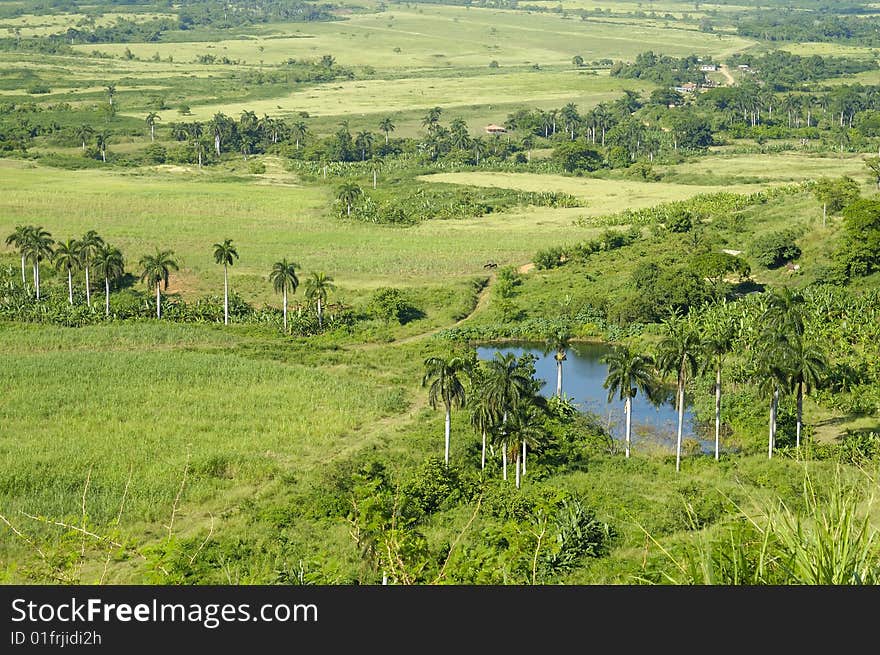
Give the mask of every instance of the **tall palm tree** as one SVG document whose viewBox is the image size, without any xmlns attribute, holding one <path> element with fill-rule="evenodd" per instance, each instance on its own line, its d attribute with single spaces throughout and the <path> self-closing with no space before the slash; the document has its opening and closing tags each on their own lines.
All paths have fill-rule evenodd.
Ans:
<svg viewBox="0 0 880 655">
<path fill-rule="evenodd" d="M 494 358 L 486 363 L 485 394 L 494 411 L 502 416 L 499 438 L 502 446 L 503 466 L 503 479 L 507 480 L 507 442 L 510 436 L 507 429 L 507 421 L 509 416 L 519 405 L 532 399 L 536 393 L 535 382 L 526 367 L 511 353 L 502 354 L 496 351 Z"/>
<path fill-rule="evenodd" d="M 28 247 L 29 240 L 31 239 L 30 235 L 34 228 L 33 226 L 26 226 L 20 225 L 15 228 L 14 232 L 8 235 L 5 240 L 6 246 L 13 246 L 20 252 L 21 260 L 22 287 L 26 287 L 26 276 L 25 271 Z"/>
<path fill-rule="evenodd" d="M 511 454 L 514 461 L 516 488 L 521 488 L 521 479 L 525 476 L 526 470 L 527 444 L 536 445 L 542 434 L 538 422 L 536 407 L 529 403 L 521 403 L 507 417 L 506 429 L 511 441 Z"/>
<path fill-rule="evenodd" d="M 337 200 L 346 205 L 347 215 L 350 217 L 352 206 L 363 193 L 360 187 L 356 184 L 352 182 L 346 182 L 337 189 Z"/>
<path fill-rule="evenodd" d="M 103 163 L 106 163 L 106 151 L 110 135 L 110 133 L 106 130 L 101 130 L 95 134 L 96 144 L 101 154 Z"/>
<path fill-rule="evenodd" d="M 372 185 L 373 189 L 377 189 L 377 177 L 379 172 L 384 164 L 384 160 L 378 156 L 373 156 L 370 161 L 370 166 L 372 174 Z"/>
<path fill-rule="evenodd" d="M 306 298 L 315 302 L 316 304 L 319 329 L 323 328 L 323 308 L 326 304 L 330 292 L 336 288 L 333 282 L 333 278 L 327 275 L 323 272 L 313 272 L 311 276 L 306 282 L 306 288 L 305 292 Z"/>
<path fill-rule="evenodd" d="M 426 113 L 422 120 L 422 126 L 430 130 L 430 128 L 438 124 L 443 110 L 439 107 L 433 107 Z"/>
<path fill-rule="evenodd" d="M 385 137 L 385 144 L 387 145 L 389 142 L 389 134 L 394 131 L 395 131 L 396 127 L 392 121 L 391 117 L 384 117 L 379 123 L 380 130 L 384 133 Z"/>
<path fill-rule="evenodd" d="M 288 292 L 295 293 L 299 285 L 299 280 L 296 274 L 296 269 L 298 265 L 285 259 L 275 263 L 270 271 L 269 278 L 273 285 L 274 292 L 280 292 L 283 296 L 283 326 L 286 333 L 288 324 Z"/>
<path fill-rule="evenodd" d="M 676 471 L 680 471 L 682 433 L 683 429 L 683 419 L 685 400 L 685 389 L 689 375 L 695 376 L 698 369 L 698 358 L 700 350 L 700 342 L 698 336 L 689 323 L 685 320 L 673 315 L 663 323 L 665 335 L 659 344 L 657 361 L 659 370 L 665 374 L 675 373 L 677 384 L 677 402 L 678 418 L 676 456 Z"/>
<path fill-rule="evenodd" d="M 768 332 L 764 347 L 757 355 L 756 373 L 758 377 L 758 384 L 760 392 L 770 395 L 770 411 L 768 437 L 768 458 L 772 458 L 773 451 L 776 443 L 777 420 L 780 391 L 786 381 L 786 375 L 782 361 L 784 355 L 782 351 L 786 346 L 784 339 L 773 342 L 775 333 Z"/>
<path fill-rule="evenodd" d="M 104 244 L 103 240 L 96 231 L 90 229 L 79 242 L 79 252 L 81 265 L 85 273 L 85 285 L 87 304 L 90 308 L 91 304 L 90 269 L 95 255 Z"/>
<path fill-rule="evenodd" d="M 294 138 L 297 150 L 299 150 L 301 146 L 301 142 L 305 140 L 305 138 L 309 131 L 306 123 L 302 121 L 297 121 L 291 125 L 291 137 Z"/>
<path fill-rule="evenodd" d="M 707 327 L 701 337 L 704 350 L 704 368 L 714 367 L 715 377 L 715 457 L 717 462 L 720 458 L 720 429 L 721 425 L 722 369 L 724 358 L 730 351 L 734 336 L 734 325 L 732 321 L 722 320 Z"/>
<path fill-rule="evenodd" d="M 82 264 L 80 253 L 80 245 L 75 239 L 69 239 L 65 242 L 59 243 L 53 255 L 53 261 L 57 271 L 65 270 L 67 274 L 69 297 L 69 303 L 73 305 L 73 290 L 72 279 L 73 271 L 79 268 Z"/>
<path fill-rule="evenodd" d="M 481 469 L 485 471 L 487 438 L 489 434 L 495 435 L 501 422 L 501 417 L 486 391 L 486 387 L 483 382 L 484 376 L 482 369 L 474 369 L 471 376 L 471 397 L 468 403 L 471 409 L 471 424 L 482 438 Z"/>
<path fill-rule="evenodd" d="M 40 226 L 30 228 L 26 245 L 27 257 L 33 264 L 33 275 L 36 299 L 40 300 L 40 262 L 45 259 L 51 259 L 53 252 L 53 246 L 55 242 L 50 233 Z"/>
<path fill-rule="evenodd" d="M 105 288 L 105 315 L 109 316 L 110 287 L 111 281 L 115 281 L 122 277 L 124 273 L 124 259 L 122 253 L 118 248 L 112 247 L 106 244 L 102 244 L 94 257 L 93 264 L 97 272 L 104 278 Z"/>
<path fill-rule="evenodd" d="M 142 271 L 140 278 L 149 287 L 155 286 L 156 292 L 157 318 L 161 318 L 161 288 L 162 284 L 166 290 L 169 282 L 170 272 L 180 270 L 174 255 L 173 251 L 161 251 L 157 249 L 155 255 L 145 255 L 140 259 L 139 264 Z"/>
<path fill-rule="evenodd" d="M 362 161 L 366 161 L 366 152 L 372 149 L 374 142 L 374 134 L 367 130 L 362 130 L 357 135 L 355 141 L 356 147 L 361 151 L 362 157 Z"/>
<path fill-rule="evenodd" d="M 796 448 L 800 448 L 803 422 L 803 399 L 805 390 L 808 394 L 813 387 L 818 387 L 823 384 L 828 368 L 827 361 L 823 352 L 816 344 L 811 343 L 802 337 L 790 342 L 787 351 L 786 371 L 788 375 L 789 388 L 796 393 Z"/>
<path fill-rule="evenodd" d="M 572 335 L 565 327 L 558 327 L 550 331 L 547 336 L 545 342 L 546 352 L 554 351 L 554 358 L 556 362 L 557 374 L 557 384 L 556 393 L 557 397 L 562 398 L 563 366 L 563 362 L 567 360 L 566 351 L 569 346 Z"/>
<path fill-rule="evenodd" d="M 454 356 L 447 358 L 434 356 L 426 359 L 424 363 L 425 371 L 422 382 L 422 386 L 427 386 L 430 382 L 428 399 L 432 408 L 436 409 L 441 402 L 445 409 L 445 438 L 444 461 L 448 466 L 450 450 L 451 412 L 453 407 L 464 407 L 466 403 L 466 394 L 462 379 L 468 372 L 470 367 L 468 361 L 461 357 Z"/>
<path fill-rule="evenodd" d="M 105 87 L 108 93 L 110 106 L 112 107 L 114 103 L 114 99 L 116 92 L 116 86 L 112 84 L 106 84 Z"/>
<path fill-rule="evenodd" d="M 226 239 L 221 243 L 217 243 L 213 244 L 214 250 L 213 254 L 215 263 L 224 265 L 224 325 L 228 325 L 229 320 L 228 303 L 228 267 L 234 265 L 234 262 L 239 256 L 236 249 L 233 244 L 231 239 Z"/>
<path fill-rule="evenodd" d="M 631 444 L 631 434 L 632 402 L 640 389 L 652 402 L 656 401 L 658 393 L 658 385 L 654 373 L 655 367 L 653 359 L 649 356 L 635 353 L 625 346 L 616 346 L 600 360 L 608 366 L 608 373 L 603 385 L 608 391 L 608 402 L 612 401 L 615 395 L 624 402 L 625 416 L 625 455 L 629 459 Z"/>
<path fill-rule="evenodd" d="M 151 141 L 155 141 L 155 133 L 154 135 L 155 125 L 156 121 L 160 120 L 160 116 L 154 112 L 149 112 L 145 118 L 145 122 L 148 127 L 150 131 Z"/>
<path fill-rule="evenodd" d="M 77 140 L 81 142 L 83 152 L 85 152 L 87 141 L 89 141 L 95 133 L 93 128 L 85 124 L 83 124 L 74 129 L 74 134 Z"/>
</svg>

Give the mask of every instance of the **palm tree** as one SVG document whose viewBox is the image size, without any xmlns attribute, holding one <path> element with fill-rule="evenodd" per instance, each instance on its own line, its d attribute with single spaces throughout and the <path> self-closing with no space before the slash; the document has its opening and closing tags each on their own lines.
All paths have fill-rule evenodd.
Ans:
<svg viewBox="0 0 880 655">
<path fill-rule="evenodd" d="M 480 161 L 480 157 L 486 153 L 486 145 L 485 141 L 482 136 L 478 136 L 472 139 L 471 146 L 474 152 L 476 165 L 479 166 Z"/>
<path fill-rule="evenodd" d="M 104 86 L 107 90 L 109 98 L 109 103 L 112 108 L 113 105 L 114 98 L 116 91 L 116 86 L 112 84 L 108 84 Z"/>
<path fill-rule="evenodd" d="M 523 403 L 510 413 L 507 420 L 507 431 L 511 438 L 512 445 L 511 450 L 514 459 L 516 488 L 521 488 L 521 479 L 525 476 L 526 468 L 527 444 L 536 445 L 542 434 L 538 424 L 538 419 L 535 406 L 529 403 Z"/>
<path fill-rule="evenodd" d="M 720 457 L 721 396 L 721 380 L 723 361 L 726 354 L 730 352 L 734 335 L 734 326 L 732 322 L 723 320 L 715 323 L 704 332 L 701 339 L 704 350 L 704 368 L 714 367 L 715 379 L 715 458 L 717 462 Z"/>
<path fill-rule="evenodd" d="M 169 282 L 170 271 L 179 269 L 177 261 L 173 257 L 173 251 L 161 251 L 157 249 L 155 255 L 145 255 L 139 260 L 139 265 L 142 270 L 140 278 L 149 287 L 155 286 L 156 292 L 157 318 L 161 318 L 161 286 L 163 283 L 166 290 Z"/>
<path fill-rule="evenodd" d="M 347 216 L 350 216 L 352 206 L 363 193 L 360 187 L 356 184 L 352 182 L 346 182 L 337 189 L 337 200 L 345 204 L 347 209 Z"/>
<path fill-rule="evenodd" d="M 545 352 L 553 351 L 557 370 L 557 386 L 556 393 L 557 397 L 562 398 L 563 362 L 567 360 L 566 351 L 568 347 L 572 336 L 566 328 L 560 327 L 550 331 L 546 338 L 545 344 L 547 351 Z"/>
<path fill-rule="evenodd" d="M 327 275 L 323 272 L 313 272 L 311 276 L 306 282 L 306 289 L 305 294 L 307 299 L 315 301 L 317 308 L 317 314 L 319 325 L 319 329 L 322 329 L 323 306 L 325 306 L 330 292 L 336 288 L 333 282 L 333 278 Z"/>
<path fill-rule="evenodd" d="M 499 435 L 499 440 L 502 446 L 503 464 L 503 479 L 507 480 L 507 442 L 509 435 L 507 429 L 508 416 L 521 404 L 532 398 L 535 394 L 535 382 L 524 365 L 511 353 L 502 354 L 496 351 L 495 357 L 486 363 L 485 394 L 494 412 L 502 417 Z"/>
<path fill-rule="evenodd" d="M 81 264 L 85 273 L 85 285 L 87 305 L 91 307 L 90 284 L 90 268 L 92 264 L 94 256 L 100 248 L 104 245 L 104 240 L 93 230 L 89 230 L 79 242 L 79 252 Z"/>
<path fill-rule="evenodd" d="M 36 299 L 40 300 L 40 262 L 44 259 L 51 259 L 53 252 L 52 246 L 56 242 L 51 238 L 51 234 L 40 226 L 30 228 L 26 246 L 27 258 L 33 262 L 33 269 L 34 283 Z"/>
<path fill-rule="evenodd" d="M 94 129 L 86 124 L 83 124 L 74 129 L 74 136 L 81 142 L 83 152 L 85 152 L 87 142 L 91 139 L 94 134 Z"/>
<path fill-rule="evenodd" d="M 299 150 L 301 145 L 309 131 L 306 123 L 302 121 L 298 121 L 291 125 L 291 135 L 295 140 L 297 150 Z"/>
<path fill-rule="evenodd" d="M 384 160 L 380 157 L 376 156 L 373 156 L 370 161 L 370 166 L 372 174 L 373 184 L 373 189 L 377 189 L 377 179 L 378 173 L 381 169 L 384 164 Z"/>
<path fill-rule="evenodd" d="M 96 253 L 94 257 L 93 263 L 97 272 L 104 278 L 105 286 L 105 315 L 109 317 L 110 283 L 121 278 L 124 273 L 124 261 L 122 253 L 118 248 L 112 247 L 103 243 Z"/>
<path fill-rule="evenodd" d="M 481 470 L 485 470 L 486 457 L 487 435 L 496 433 L 501 422 L 501 416 L 493 405 L 483 382 L 484 372 L 480 369 L 472 370 L 471 383 L 471 398 L 469 402 L 471 409 L 471 424 L 482 437 Z"/>
<path fill-rule="evenodd" d="M 680 471 L 681 447 L 685 398 L 685 391 L 688 375 L 695 376 L 698 369 L 698 354 L 700 350 L 700 343 L 697 334 L 685 320 L 673 315 L 663 323 L 665 335 L 658 346 L 658 368 L 665 374 L 675 373 L 677 381 L 677 398 L 678 420 L 676 454 L 676 471 Z"/>
<path fill-rule="evenodd" d="M 362 161 L 366 161 L 366 154 L 367 150 L 371 150 L 374 142 L 374 136 L 370 131 L 362 130 L 357 135 L 355 141 L 356 147 L 361 150 L 362 157 Z"/>
<path fill-rule="evenodd" d="M 25 270 L 29 240 L 31 232 L 34 230 L 34 226 L 24 226 L 20 225 L 15 227 L 15 231 L 7 236 L 5 242 L 7 246 L 13 246 L 19 251 L 21 258 L 21 265 L 22 283 L 23 289 L 26 285 L 26 277 Z"/>
<path fill-rule="evenodd" d="M 59 244 L 53 255 L 53 261 L 57 271 L 66 270 L 68 280 L 69 304 L 73 304 L 72 278 L 73 270 L 80 267 L 82 263 L 80 256 L 80 245 L 76 240 L 68 239 L 67 241 Z"/>
<path fill-rule="evenodd" d="M 151 142 L 155 140 L 154 131 L 156 121 L 160 120 L 160 116 L 154 112 L 149 112 L 145 118 L 145 122 L 149 129 L 150 130 Z"/>
<path fill-rule="evenodd" d="M 442 110 L 440 107 L 433 107 L 426 113 L 422 120 L 422 126 L 430 130 L 430 128 L 438 124 L 439 120 Z"/>
<path fill-rule="evenodd" d="M 432 408 L 436 409 L 441 401 L 445 409 L 445 449 L 444 461 L 448 466 L 450 449 L 451 413 L 453 406 L 464 407 L 466 403 L 466 394 L 462 379 L 469 370 L 469 363 L 462 357 L 452 357 L 446 358 L 434 356 L 426 359 L 424 363 L 425 371 L 422 382 L 423 387 L 430 383 L 428 400 Z"/>
<path fill-rule="evenodd" d="M 382 132 L 384 132 L 386 146 L 389 142 L 389 133 L 395 131 L 396 127 L 392 121 L 391 117 L 384 117 L 379 123 L 379 127 Z"/>
<path fill-rule="evenodd" d="M 797 415 L 796 428 L 796 449 L 800 447 L 803 422 L 803 404 L 804 390 L 809 393 L 811 388 L 822 386 L 828 367 L 827 361 L 821 349 L 816 345 L 808 342 L 803 338 L 799 338 L 790 343 L 786 353 L 788 357 L 786 366 L 790 390 L 796 391 L 796 411 Z"/>
<path fill-rule="evenodd" d="M 658 393 L 658 387 L 654 372 L 654 361 L 650 356 L 637 354 L 625 346 L 616 346 L 600 360 L 608 366 L 608 373 L 603 385 L 608 391 L 608 403 L 612 402 L 616 394 L 625 404 L 625 454 L 628 459 L 630 455 L 632 407 L 632 401 L 640 390 L 654 403 Z"/>
<path fill-rule="evenodd" d="M 234 265 L 234 260 L 239 257 L 236 249 L 233 244 L 231 239 L 226 239 L 221 243 L 214 243 L 214 259 L 216 264 L 223 264 L 224 268 L 224 325 L 228 325 L 229 320 L 228 303 L 228 267 Z"/>
<path fill-rule="evenodd" d="M 106 150 L 110 135 L 107 130 L 103 130 L 95 134 L 96 144 L 101 154 L 103 163 L 106 163 Z"/>
<path fill-rule="evenodd" d="M 765 337 L 764 347 L 758 355 L 756 372 L 759 380 L 759 390 L 763 393 L 769 394 L 771 398 L 770 405 L 769 431 L 768 442 L 768 458 L 772 458 L 773 451 L 776 443 L 777 418 L 780 388 L 786 381 L 786 375 L 782 364 L 783 350 L 786 346 L 785 339 L 776 339 L 774 333 L 768 331 Z"/>
<path fill-rule="evenodd" d="M 286 333 L 288 324 L 288 292 L 295 293 L 299 285 L 299 280 L 296 274 L 296 269 L 298 265 L 285 259 L 275 263 L 270 271 L 269 278 L 273 285 L 274 291 L 282 293 L 283 297 L 283 326 Z"/>
</svg>

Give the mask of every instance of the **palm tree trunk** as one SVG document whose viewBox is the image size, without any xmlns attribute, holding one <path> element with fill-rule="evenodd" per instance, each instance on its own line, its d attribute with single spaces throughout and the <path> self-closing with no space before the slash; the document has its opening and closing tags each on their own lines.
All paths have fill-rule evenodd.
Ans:
<svg viewBox="0 0 880 655">
<path fill-rule="evenodd" d="M 719 460 L 720 442 L 720 423 L 721 401 L 721 366 L 719 364 L 716 370 L 715 409 L 715 458 L 717 462 Z"/>
<path fill-rule="evenodd" d="M 486 447 L 487 437 L 486 432 L 484 429 L 482 432 L 482 447 L 481 466 L 481 470 L 485 470 L 486 456 Z"/>
<path fill-rule="evenodd" d="M 228 325 L 228 267 L 226 263 L 224 263 L 224 325 Z"/>
<path fill-rule="evenodd" d="M 38 300 L 40 299 L 39 278 L 39 264 L 36 260 L 33 265 L 33 276 L 36 299 Z"/>
<path fill-rule="evenodd" d="M 26 285 L 26 277 L 25 270 L 26 260 L 26 256 L 22 253 L 21 260 L 21 267 L 22 277 L 23 289 Z"/>
<path fill-rule="evenodd" d="M 526 471 L 527 447 L 526 440 L 522 440 L 522 474 L 524 478 Z"/>
<path fill-rule="evenodd" d="M 85 283 L 87 303 L 88 306 L 91 307 L 90 290 L 90 276 L 89 267 L 87 264 L 85 267 Z"/>
<path fill-rule="evenodd" d="M 770 419 L 769 427 L 768 450 L 768 459 L 772 458 L 773 451 L 775 444 L 776 420 L 778 393 L 778 388 L 774 388 L 773 394 L 771 398 Z"/>
<path fill-rule="evenodd" d="M 321 300 L 319 297 L 317 300 L 317 312 L 319 325 L 319 329 L 322 329 L 322 307 Z"/>
<path fill-rule="evenodd" d="M 67 269 L 68 277 L 69 304 L 73 305 L 72 284 L 72 270 L 69 266 Z"/>
<path fill-rule="evenodd" d="M 287 318 L 288 311 L 287 302 L 287 291 L 286 286 L 283 290 L 283 323 L 284 331 L 287 332 L 288 321 Z"/>
<path fill-rule="evenodd" d="M 109 308 L 110 290 L 109 277 L 105 277 L 105 316 L 109 316 Z"/>
<path fill-rule="evenodd" d="M 679 383 L 678 398 L 678 421 L 677 434 L 676 457 L 676 472 L 680 470 L 682 436 L 683 424 L 684 402 L 684 382 L 682 379 Z"/>
<path fill-rule="evenodd" d="M 152 143 L 155 139 L 154 134 L 154 124 L 152 123 L 150 124 L 151 136 L 151 141 Z"/>
<path fill-rule="evenodd" d="M 385 144 L 388 145 L 389 139 L 389 134 L 386 130 L 385 135 Z"/>
<path fill-rule="evenodd" d="M 519 452 L 517 452 L 514 463 L 515 465 L 515 485 L 518 490 L 521 486 L 520 459 Z"/>
<path fill-rule="evenodd" d="M 502 459 L 503 465 L 502 469 L 503 475 L 503 480 L 507 481 L 507 445 L 505 440 L 502 444 Z"/>
<path fill-rule="evenodd" d="M 630 458 L 631 434 L 631 421 L 632 409 L 631 405 L 632 401 L 631 397 L 627 396 L 625 400 L 625 457 Z"/>
<path fill-rule="evenodd" d="M 377 187 L 377 173 L 375 169 L 373 172 L 373 189 L 376 189 Z"/>
<path fill-rule="evenodd" d="M 796 434 L 796 449 L 800 447 L 803 419 L 803 381 L 798 381 L 797 398 L 797 411 Z"/>
<path fill-rule="evenodd" d="M 449 463 L 450 443 L 451 415 L 451 408 L 449 404 L 446 405 L 445 424 L 445 449 L 444 460 L 447 467 Z"/>
<path fill-rule="evenodd" d="M 157 281 L 156 290 L 157 314 L 157 318 L 161 318 L 161 300 L 160 283 Z"/>
<path fill-rule="evenodd" d="M 556 390 L 557 397 L 561 399 L 562 395 L 562 383 L 563 379 L 562 360 L 557 359 L 557 364 L 557 392 Z"/>
</svg>

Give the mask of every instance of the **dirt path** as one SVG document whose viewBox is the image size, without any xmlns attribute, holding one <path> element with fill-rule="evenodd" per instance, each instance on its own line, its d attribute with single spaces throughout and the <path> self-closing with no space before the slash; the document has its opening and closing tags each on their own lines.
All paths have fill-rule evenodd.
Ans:
<svg viewBox="0 0 880 655">
<path fill-rule="evenodd" d="M 723 74 L 727 81 L 725 86 L 735 86 L 735 80 L 725 64 L 720 65 L 718 70 Z"/>
</svg>

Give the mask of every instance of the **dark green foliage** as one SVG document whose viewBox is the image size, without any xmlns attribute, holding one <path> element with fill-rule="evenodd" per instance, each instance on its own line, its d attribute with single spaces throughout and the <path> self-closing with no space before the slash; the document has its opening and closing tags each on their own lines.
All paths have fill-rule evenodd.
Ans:
<svg viewBox="0 0 880 655">
<path fill-rule="evenodd" d="M 798 237 L 798 232 L 791 230 L 784 230 L 775 232 L 759 237 L 752 243 L 751 252 L 759 264 L 768 268 L 777 268 L 787 262 L 799 258 L 802 249 L 794 242 Z"/>
<path fill-rule="evenodd" d="M 387 287 L 378 289 L 372 293 L 367 309 L 369 314 L 386 322 L 395 321 L 402 325 L 425 315 L 420 310 L 412 305 L 404 292 L 396 288 Z"/>
<path fill-rule="evenodd" d="M 559 144 L 553 149 L 552 160 L 557 163 L 567 172 L 573 173 L 580 172 L 590 172 L 600 169 L 602 162 L 602 157 L 598 151 L 586 141 L 566 141 Z"/>
<path fill-rule="evenodd" d="M 868 275 L 875 271 L 880 270 L 880 201 L 870 198 L 853 202 L 844 212 L 844 234 L 841 246 L 835 257 L 838 263 L 850 277 L 857 277 Z"/>
</svg>

